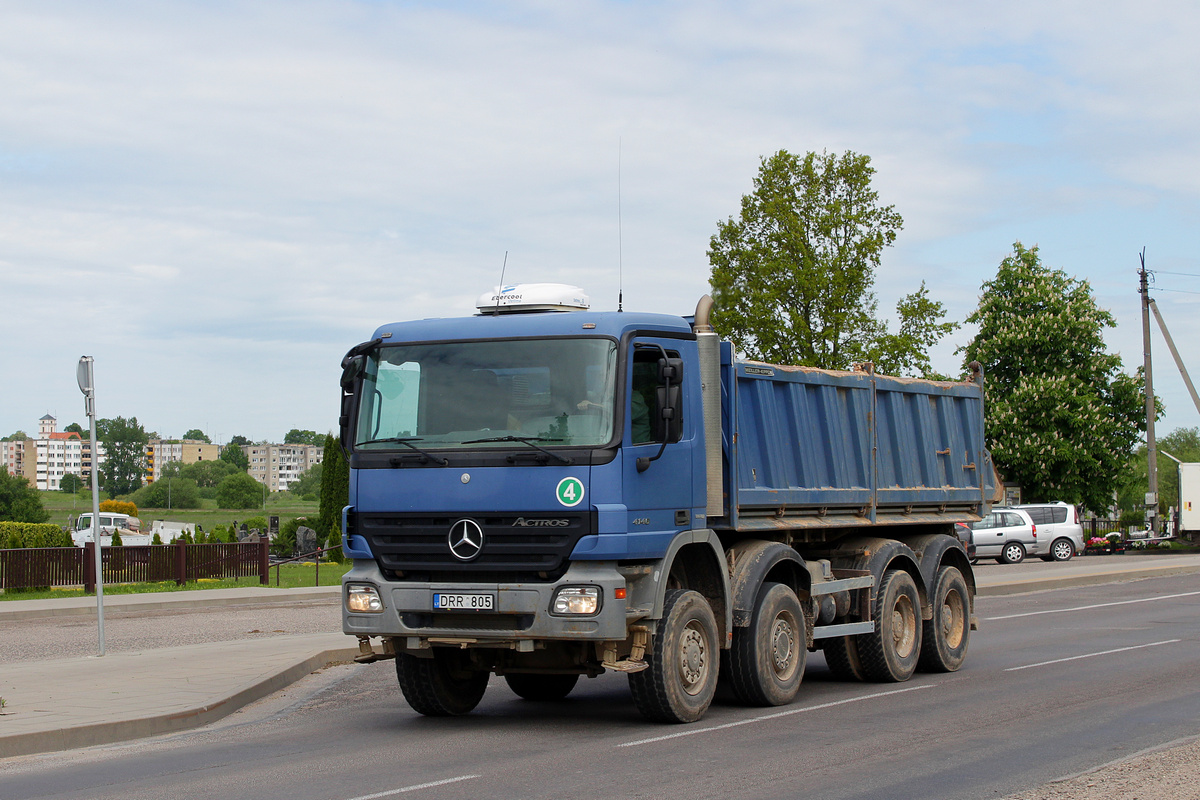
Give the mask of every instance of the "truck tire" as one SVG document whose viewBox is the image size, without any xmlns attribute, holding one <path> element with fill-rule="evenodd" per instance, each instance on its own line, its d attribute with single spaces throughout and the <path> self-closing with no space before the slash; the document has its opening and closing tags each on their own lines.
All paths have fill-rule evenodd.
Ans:
<svg viewBox="0 0 1200 800">
<path fill-rule="evenodd" d="M 932 599 L 933 617 L 923 623 L 922 643 L 918 667 L 926 672 L 952 672 L 958 670 L 965 658 L 969 642 L 970 626 L 970 608 L 968 588 L 960 570 L 952 566 L 943 566 L 937 573 Z"/>
<path fill-rule="evenodd" d="M 505 675 L 505 679 L 510 689 L 521 698 L 532 701 L 558 701 L 564 699 L 573 690 L 579 678 L 579 674 L 537 674 L 513 673 Z"/>
<path fill-rule="evenodd" d="M 643 671 L 629 674 L 629 683 L 635 705 L 643 716 L 653 721 L 680 723 L 694 722 L 704 715 L 714 696 L 720 660 L 716 620 L 707 600 L 696 591 L 671 590 L 667 592 L 662 616 L 645 659 L 649 666 Z"/>
<path fill-rule="evenodd" d="M 1019 564 L 1025 559 L 1026 551 L 1023 545 L 1018 542 L 1010 542 L 1005 544 L 1000 556 L 997 559 L 998 562 L 1006 564 Z"/>
<path fill-rule="evenodd" d="M 477 706 L 486 691 L 489 675 L 488 671 L 472 668 L 466 651 L 434 648 L 432 658 L 421 658 L 405 653 L 399 653 L 395 659 L 398 682 L 406 700 L 415 711 L 427 716 L 454 716 L 468 713 Z"/>
<path fill-rule="evenodd" d="M 879 682 L 901 682 L 907 680 L 914 672 L 920 656 L 922 627 L 920 598 L 913 577 L 903 570 L 892 569 L 885 572 L 876 594 L 873 617 L 877 622 L 875 632 L 857 635 L 857 649 L 863 672 L 868 680 Z"/>
<path fill-rule="evenodd" d="M 856 637 L 852 636 L 845 636 L 824 639 L 823 650 L 827 665 L 835 677 L 841 680 L 855 680 L 860 681 L 867 680 L 859 659 Z"/>
<path fill-rule="evenodd" d="M 736 698 L 745 704 L 759 706 L 777 706 L 790 703 L 796 695 L 804 674 L 807 656 L 805 618 L 798 599 L 792 589 L 785 584 L 768 582 L 760 588 L 749 627 L 734 628 L 732 646 L 728 652 L 729 682 Z"/>
</svg>

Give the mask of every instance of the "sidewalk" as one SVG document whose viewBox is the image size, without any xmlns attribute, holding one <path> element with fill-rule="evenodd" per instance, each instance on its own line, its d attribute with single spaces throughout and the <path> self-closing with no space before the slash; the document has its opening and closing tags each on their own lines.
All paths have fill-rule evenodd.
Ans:
<svg viewBox="0 0 1200 800">
<path fill-rule="evenodd" d="M 273 693 L 313 671 L 335 662 L 348 661 L 358 652 L 355 638 L 336 632 L 184 646 L 88 657 L 0 665 L 0 695 L 8 704 L 0 713 L 0 758 L 77 748 L 161 734 L 204 725 Z M 1125 556 L 1086 556 L 1064 564 L 1035 560 L 1012 567 L 983 562 L 975 569 L 979 596 L 993 596 L 1176 574 L 1200 573 L 1200 555 Z M 114 595 L 105 597 L 105 615 L 139 611 L 221 606 L 237 607 L 336 601 L 340 587 L 277 590 L 249 587 L 147 595 Z M 69 614 L 95 616 L 95 598 L 62 599 L 0 602 L 0 621 L 37 625 L 37 620 Z"/>
</svg>

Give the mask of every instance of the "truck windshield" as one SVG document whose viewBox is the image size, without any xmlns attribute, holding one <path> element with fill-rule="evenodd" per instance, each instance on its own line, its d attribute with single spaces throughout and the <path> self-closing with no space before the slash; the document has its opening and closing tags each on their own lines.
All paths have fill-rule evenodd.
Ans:
<svg viewBox="0 0 1200 800">
<path fill-rule="evenodd" d="M 355 446 L 359 449 L 403 450 L 525 448 L 529 440 L 541 448 L 568 446 L 591 447 L 606 445 L 613 437 L 617 345 L 612 339 L 555 339 L 460 342 L 383 346 L 368 356 L 359 404 Z"/>
</svg>

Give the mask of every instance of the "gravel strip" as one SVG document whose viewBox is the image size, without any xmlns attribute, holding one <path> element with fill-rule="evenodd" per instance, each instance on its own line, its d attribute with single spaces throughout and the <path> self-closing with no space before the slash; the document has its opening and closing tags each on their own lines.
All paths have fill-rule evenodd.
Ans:
<svg viewBox="0 0 1200 800">
<path fill-rule="evenodd" d="M 1004 800 L 1193 800 L 1200 797 L 1200 739 L 1194 739 L 1188 743 L 1121 761 L 1075 777 L 1051 783 L 1037 789 L 1012 795 Z"/>
</svg>

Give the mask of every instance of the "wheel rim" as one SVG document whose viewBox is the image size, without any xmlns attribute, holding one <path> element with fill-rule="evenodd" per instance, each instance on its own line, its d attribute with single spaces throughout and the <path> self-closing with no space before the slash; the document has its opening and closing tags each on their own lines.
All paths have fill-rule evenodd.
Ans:
<svg viewBox="0 0 1200 800">
<path fill-rule="evenodd" d="M 771 646 L 771 666 L 777 678 L 784 681 L 789 680 L 796 671 L 797 663 L 796 622 L 790 613 L 782 612 L 774 621 L 770 638 Z"/>
<path fill-rule="evenodd" d="M 906 594 L 902 594 L 897 597 L 892 614 L 892 635 L 895 653 L 901 658 L 906 658 L 912 654 L 916 641 L 916 616 L 913 604 L 910 597 Z"/>
<path fill-rule="evenodd" d="M 1022 553 L 1019 547 L 1015 545 L 1010 545 L 1006 551 L 1006 558 L 1011 562 L 1017 562 L 1022 560 Z"/>
<path fill-rule="evenodd" d="M 703 691 L 710 666 L 709 649 L 704 630 L 698 621 L 692 620 L 685 628 L 681 637 L 679 665 L 679 676 L 684 690 L 688 695 L 695 696 Z"/>
<path fill-rule="evenodd" d="M 943 600 L 941 625 L 943 641 L 951 648 L 957 648 L 961 645 L 964 634 L 965 609 L 962 597 L 956 589 L 950 589 Z"/>
<path fill-rule="evenodd" d="M 1066 560 L 1072 555 L 1073 547 L 1071 544 L 1065 541 L 1059 541 L 1054 546 L 1053 556 L 1058 560 Z"/>
</svg>

